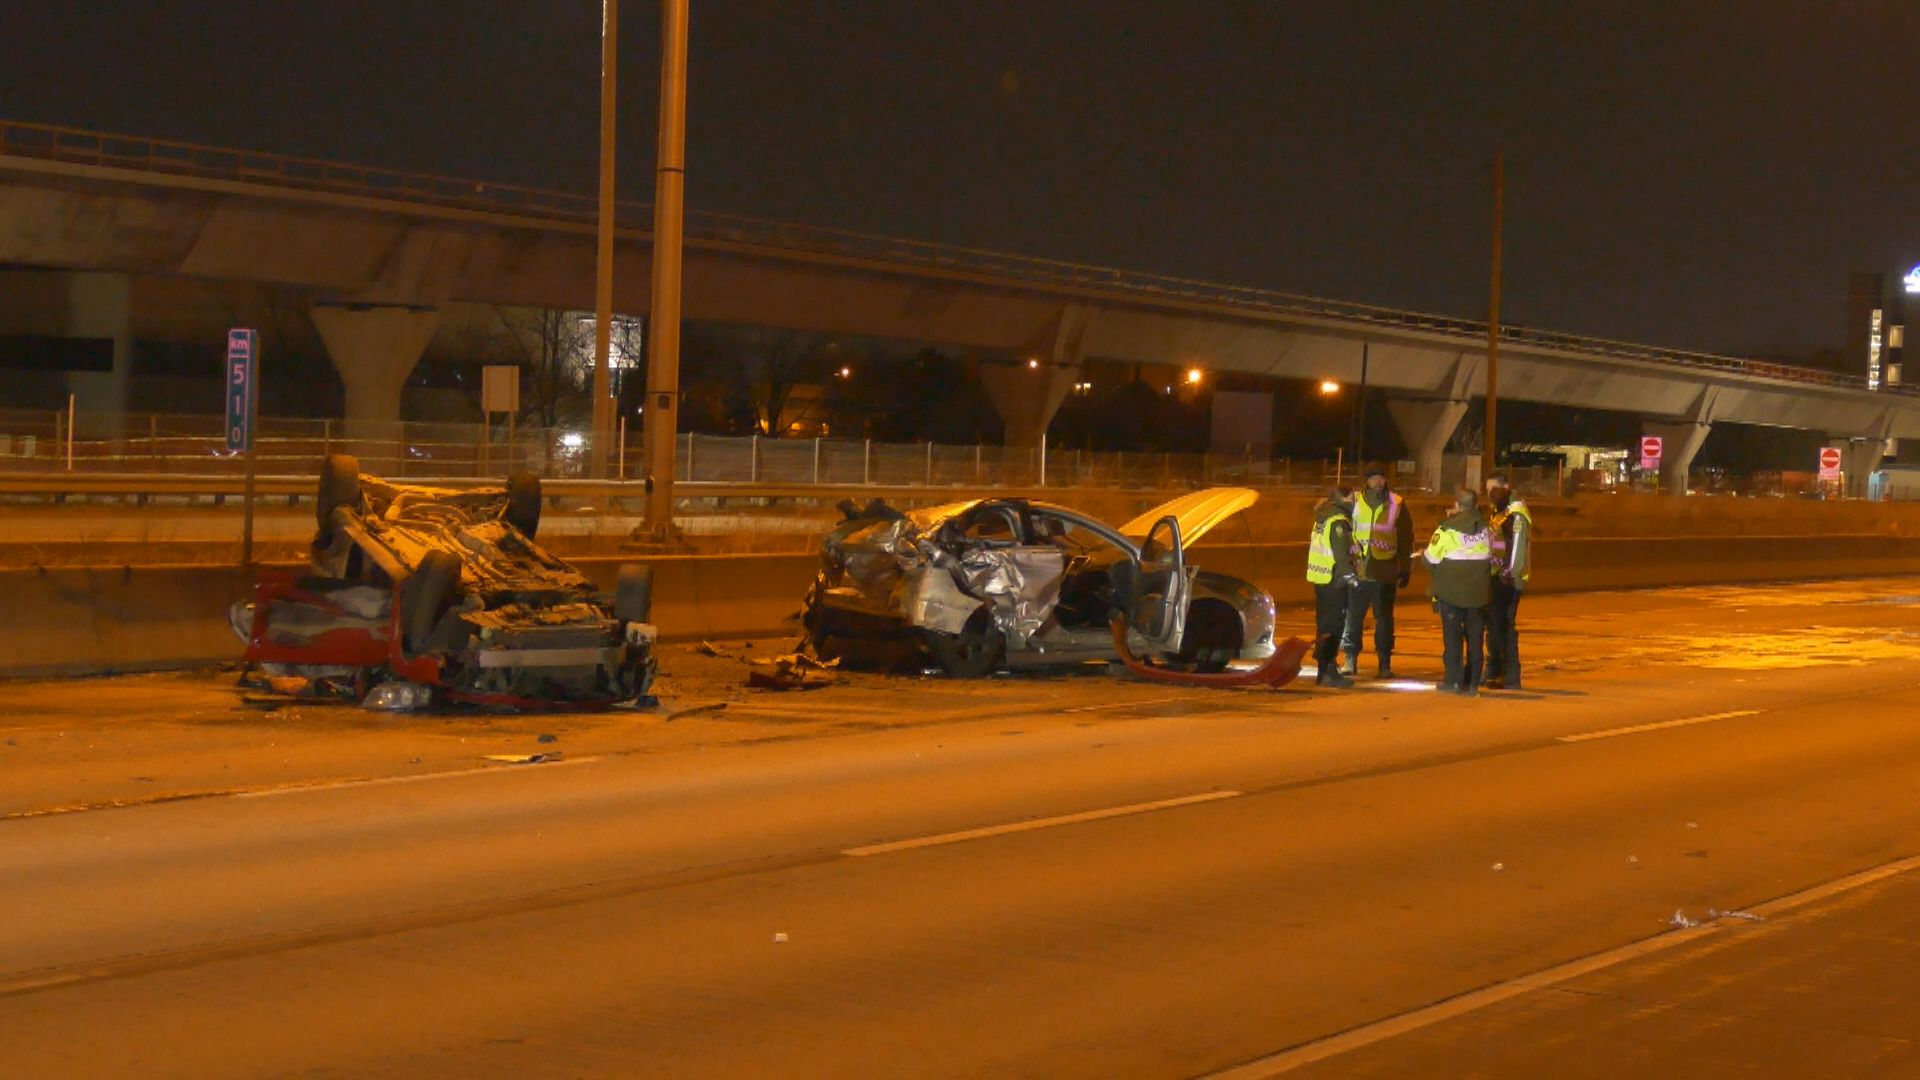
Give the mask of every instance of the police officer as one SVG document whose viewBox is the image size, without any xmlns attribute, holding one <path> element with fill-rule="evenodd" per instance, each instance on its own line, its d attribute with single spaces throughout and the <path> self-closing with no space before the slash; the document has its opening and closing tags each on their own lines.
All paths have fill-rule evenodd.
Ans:
<svg viewBox="0 0 1920 1080">
<path fill-rule="evenodd" d="M 1313 585 L 1316 598 L 1316 642 L 1314 652 L 1318 685 L 1346 688 L 1353 684 L 1338 669 L 1338 651 L 1352 592 L 1358 581 L 1355 571 L 1351 515 L 1354 507 L 1354 494 L 1350 487 L 1343 485 L 1336 488 L 1315 507 L 1315 519 L 1309 539 L 1306 578 Z"/>
<path fill-rule="evenodd" d="M 1414 545 L 1412 520 L 1401 496 L 1390 490 L 1385 469 L 1375 466 L 1366 473 L 1366 488 L 1357 497 L 1353 512 L 1353 533 L 1357 556 L 1359 582 L 1353 591 L 1342 637 L 1342 647 L 1346 658 L 1340 672 L 1347 676 L 1357 675 L 1357 660 L 1367 612 L 1371 608 L 1375 620 L 1374 645 L 1380 679 L 1392 678 L 1391 657 L 1395 645 L 1394 618 L 1397 590 L 1409 585 Z"/>
<path fill-rule="evenodd" d="M 1483 664 L 1483 615 L 1491 594 L 1491 528 L 1478 509 L 1475 491 L 1464 487 L 1458 492 L 1455 511 L 1440 523 L 1423 555 L 1430 568 L 1430 591 L 1442 620 L 1444 677 L 1437 689 L 1471 696 L 1476 695 Z"/>
<path fill-rule="evenodd" d="M 1530 576 L 1531 515 L 1523 500 L 1516 498 L 1505 475 L 1496 474 L 1487 480 L 1487 491 L 1493 510 L 1490 524 L 1492 531 L 1492 585 L 1487 617 L 1487 644 L 1486 689 L 1522 689 L 1522 671 L 1518 648 L 1517 608 Z"/>
</svg>

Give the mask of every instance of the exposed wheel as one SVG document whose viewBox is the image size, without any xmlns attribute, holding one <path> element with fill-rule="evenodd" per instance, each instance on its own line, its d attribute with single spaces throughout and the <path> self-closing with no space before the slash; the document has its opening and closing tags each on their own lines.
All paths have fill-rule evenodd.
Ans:
<svg viewBox="0 0 1920 1080">
<path fill-rule="evenodd" d="M 323 547 L 331 542 L 333 530 L 333 515 L 336 508 L 358 506 L 361 496 L 359 465 L 355 457 L 341 453 L 326 456 L 322 463 L 316 495 L 317 541 Z"/>
<path fill-rule="evenodd" d="M 1203 673 L 1216 673 L 1226 670 L 1234 656 L 1240 652 L 1242 632 L 1238 615 L 1227 603 L 1209 599 L 1194 602 L 1189 609 L 1181 649 L 1174 659 L 1196 671 Z"/>
<path fill-rule="evenodd" d="M 1005 634 L 995 625 L 986 610 L 975 611 L 960 633 L 952 634 L 931 630 L 924 631 L 927 648 L 934 659 L 949 676 L 960 678 L 978 678 L 991 673 L 1000 661 L 1005 647 Z"/>
<path fill-rule="evenodd" d="M 447 551 L 432 551 L 425 556 L 416 570 L 401 586 L 400 595 L 402 626 L 409 651 L 419 651 L 430 639 L 440 618 L 453 599 L 459 583 L 461 564 L 458 557 Z"/>
<path fill-rule="evenodd" d="M 651 612 L 651 595 L 653 580 L 652 567 L 640 564 L 625 564 L 619 568 L 615 595 L 614 612 L 616 618 L 623 622 L 649 623 Z"/>
<path fill-rule="evenodd" d="M 801 617 L 806 643 L 815 657 L 826 662 L 842 657 L 842 653 L 836 640 L 830 632 L 829 623 L 810 597 Z"/>
<path fill-rule="evenodd" d="M 532 473 L 516 473 L 508 478 L 508 500 L 502 517 L 517 530 L 530 539 L 535 537 L 540 523 L 542 504 L 542 488 L 540 478 Z"/>
</svg>

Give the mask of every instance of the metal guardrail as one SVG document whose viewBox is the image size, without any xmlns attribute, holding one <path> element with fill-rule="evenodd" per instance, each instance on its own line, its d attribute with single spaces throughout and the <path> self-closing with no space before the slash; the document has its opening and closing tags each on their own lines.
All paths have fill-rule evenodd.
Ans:
<svg viewBox="0 0 1920 1080">
<path fill-rule="evenodd" d="M 748 245 L 1043 284 L 1118 292 L 1141 298 L 1206 303 L 1260 314 L 1327 319 L 1473 341 L 1485 339 L 1486 322 L 1205 281 L 707 211 L 688 210 L 685 229 L 689 241 Z M 0 119 L 0 154 L 226 181 L 256 183 L 579 224 L 595 221 L 597 203 L 588 195 L 338 163 L 323 160 Z M 1502 340 L 1515 345 L 1614 359 L 1637 360 L 1799 384 L 1865 391 L 1865 378 L 1763 361 L 1507 325 L 1502 325 Z M 645 233 L 651 230 L 651 204 L 624 200 L 616 206 L 617 225 Z M 1920 387 L 1897 385 L 1879 391 L 1906 396 L 1920 395 Z"/>
</svg>

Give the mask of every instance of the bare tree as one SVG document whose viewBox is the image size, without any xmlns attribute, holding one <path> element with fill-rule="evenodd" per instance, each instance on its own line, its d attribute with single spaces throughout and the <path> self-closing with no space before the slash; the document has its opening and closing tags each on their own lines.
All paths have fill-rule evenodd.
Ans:
<svg viewBox="0 0 1920 1080">
<path fill-rule="evenodd" d="M 513 348 L 509 353 L 522 369 L 522 418 L 552 429 L 564 418 L 573 419 L 589 403 L 592 365 L 592 332 L 590 320 L 583 335 L 579 313 L 550 308 L 518 308 L 496 307 L 496 315 Z"/>
<path fill-rule="evenodd" d="M 755 400 L 761 433 L 777 437 L 786 430 L 785 416 L 796 388 L 804 383 L 823 381 L 833 342 L 822 335 L 788 330 L 755 328 L 743 336 L 743 366 Z"/>
</svg>

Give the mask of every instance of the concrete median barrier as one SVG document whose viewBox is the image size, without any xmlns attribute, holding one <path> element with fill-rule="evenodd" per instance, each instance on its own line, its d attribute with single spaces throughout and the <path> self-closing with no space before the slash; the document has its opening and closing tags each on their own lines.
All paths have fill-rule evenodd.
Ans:
<svg viewBox="0 0 1920 1080">
<path fill-rule="evenodd" d="M 233 661 L 241 652 L 225 618 L 229 604 L 248 595 L 255 572 L 237 566 L 172 566 L 0 570 L 0 676 L 19 677 L 168 669 Z M 1613 538 L 1572 538 L 1539 541 L 1533 587 L 1539 593 L 1711 585 L 1885 575 L 1920 575 L 1920 537 L 1842 535 Z M 645 562 L 655 567 L 654 620 L 666 641 L 795 633 L 794 616 L 817 567 L 816 555 L 796 554 L 588 558 L 576 562 L 609 590 L 622 562 Z M 1245 578 L 1269 589 L 1283 607 L 1311 604 L 1312 593 L 1303 576 L 1305 543 L 1204 545 L 1191 552 L 1192 565 Z M 1409 593 L 1424 595 L 1427 575 L 1417 568 Z"/>
<path fill-rule="evenodd" d="M 621 564 L 640 562 L 654 567 L 653 621 L 666 641 L 789 633 L 799 636 L 797 615 L 819 565 L 818 555 L 784 554 L 780 555 L 729 555 L 608 558 L 595 557 L 570 560 L 604 588 L 611 590 Z"/>
<path fill-rule="evenodd" d="M 1530 590 L 1539 594 L 1627 589 L 1715 585 L 1889 575 L 1920 575 L 1920 537 L 1846 535 L 1834 536 L 1601 537 L 1538 540 Z M 1313 591 L 1304 578 L 1306 543 L 1265 545 L 1205 544 L 1190 552 L 1191 565 L 1244 578 L 1269 590 L 1280 605 L 1310 605 Z M 1416 555 L 1411 594 L 1426 595 L 1426 570 Z"/>
<path fill-rule="evenodd" d="M 249 594 L 253 572 L 237 566 L 175 566 L 0 570 L 0 676 L 84 674 L 175 668 L 238 658 L 240 646 L 225 617 L 230 603 Z"/>
</svg>

